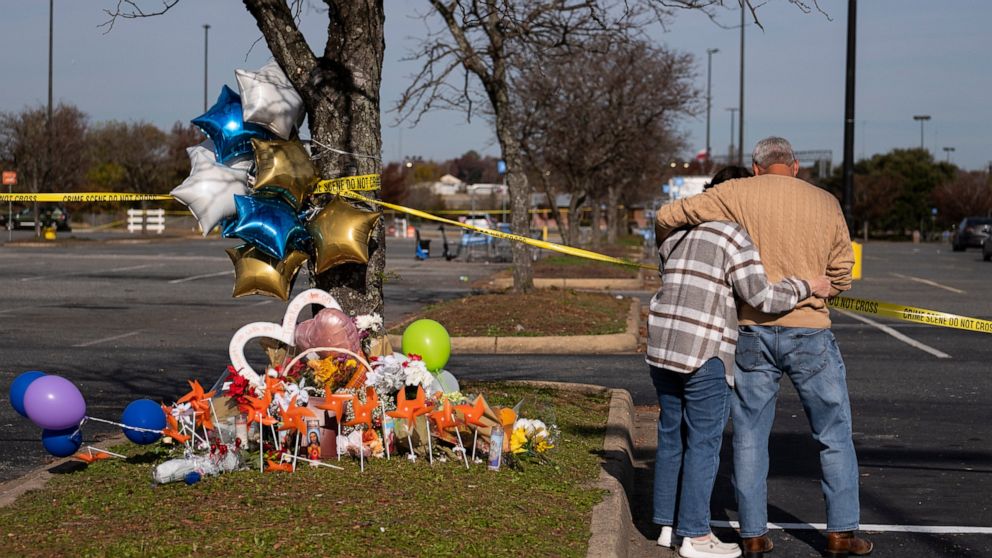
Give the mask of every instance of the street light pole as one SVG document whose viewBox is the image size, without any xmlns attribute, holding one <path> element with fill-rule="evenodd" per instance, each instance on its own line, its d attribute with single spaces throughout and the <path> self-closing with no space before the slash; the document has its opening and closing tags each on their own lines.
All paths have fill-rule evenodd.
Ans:
<svg viewBox="0 0 992 558">
<path fill-rule="evenodd" d="M 204 47 L 204 82 L 203 109 L 205 113 L 208 108 L 208 37 L 210 25 L 205 23 L 203 26 L 205 34 Z"/>
<path fill-rule="evenodd" d="M 53 22 L 54 0 L 50 0 L 49 7 L 49 33 L 48 66 L 48 86 L 46 132 L 46 172 L 46 183 L 42 185 L 45 191 L 51 191 L 47 182 L 50 178 L 52 166 L 53 148 L 52 144 L 53 126 L 53 109 L 52 105 L 53 99 L 53 31 L 54 27 Z M 40 216 L 37 202 L 33 202 L 33 215 L 35 226 L 35 235 L 39 237 L 41 233 Z"/>
<path fill-rule="evenodd" d="M 735 113 L 739 109 L 735 107 L 726 108 L 726 110 L 730 112 L 731 117 L 730 120 L 730 145 L 727 164 L 734 164 L 735 149 L 734 148 L 734 139 L 735 135 L 734 131 L 735 119 Z"/>
<path fill-rule="evenodd" d="M 855 122 L 856 32 L 856 16 L 857 0 L 848 0 L 846 69 L 844 132 L 843 186 L 844 190 L 843 203 L 844 216 L 850 231 L 853 231 L 853 203 L 854 171 L 853 167 Z"/>
<path fill-rule="evenodd" d="M 946 147 L 946 146 L 942 148 L 946 155 L 945 162 L 950 162 L 950 157 L 952 152 L 956 151 L 955 147 Z"/>
<path fill-rule="evenodd" d="M 737 153 L 738 165 L 743 166 L 744 120 L 744 92 L 745 68 L 744 63 L 745 57 L 744 53 L 745 39 L 745 15 L 747 4 L 747 0 L 740 0 L 741 8 L 740 37 L 740 70 L 739 93 L 739 101 L 738 105 L 739 113 L 738 140 Z"/>
<path fill-rule="evenodd" d="M 930 115 L 914 115 L 913 119 L 920 122 L 920 128 L 921 132 L 920 141 L 920 149 L 923 150 L 925 149 L 924 144 L 924 123 L 932 118 Z"/>
<path fill-rule="evenodd" d="M 706 121 L 706 141 L 705 145 L 706 151 L 706 162 L 708 166 L 710 163 L 711 152 L 710 131 L 710 122 L 712 98 L 711 93 L 711 63 L 713 54 L 719 52 L 719 49 L 715 48 L 709 48 L 707 51 L 707 93 Z"/>
</svg>

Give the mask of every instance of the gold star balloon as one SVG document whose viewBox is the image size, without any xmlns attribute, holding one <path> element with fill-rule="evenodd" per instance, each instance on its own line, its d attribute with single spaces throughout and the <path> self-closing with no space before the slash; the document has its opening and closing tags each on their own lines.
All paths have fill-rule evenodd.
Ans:
<svg viewBox="0 0 992 558">
<path fill-rule="evenodd" d="M 282 197 L 298 210 L 311 194 L 318 179 L 316 171 L 306 150 L 298 140 L 289 141 L 283 140 L 262 140 L 252 137 L 256 170 L 256 178 L 253 187 L 255 192 L 276 194 Z"/>
<path fill-rule="evenodd" d="M 305 225 L 312 238 L 316 259 L 314 263 L 315 271 L 320 274 L 332 267 L 346 263 L 366 264 L 368 260 L 368 243 L 375 223 L 382 212 L 370 212 L 356 208 L 339 197 L 335 197 Z"/>
<path fill-rule="evenodd" d="M 308 257 L 303 251 L 292 251 L 282 261 L 271 257 L 251 245 L 246 244 L 226 249 L 235 267 L 235 284 L 233 294 L 234 298 L 255 294 L 265 295 L 287 300 L 295 277 L 299 269 Z"/>
</svg>

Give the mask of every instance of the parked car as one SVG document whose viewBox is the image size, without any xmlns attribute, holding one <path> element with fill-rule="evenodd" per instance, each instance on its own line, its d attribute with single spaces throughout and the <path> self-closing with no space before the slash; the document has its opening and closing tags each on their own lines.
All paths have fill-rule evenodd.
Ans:
<svg viewBox="0 0 992 558">
<path fill-rule="evenodd" d="M 46 228 L 54 225 L 58 231 L 71 231 L 69 220 L 69 216 L 64 207 L 46 204 L 39 207 L 39 217 L 42 227 Z M 29 228 L 34 228 L 35 225 L 33 207 L 26 207 L 13 214 L 12 229 Z M 0 228 L 7 228 L 8 213 L 2 212 L 0 215 Z"/>
<path fill-rule="evenodd" d="M 953 251 L 963 251 L 967 248 L 981 248 L 986 238 L 989 236 L 985 226 L 992 225 L 992 217 L 967 217 L 962 220 L 952 235 L 951 242 Z"/>
</svg>

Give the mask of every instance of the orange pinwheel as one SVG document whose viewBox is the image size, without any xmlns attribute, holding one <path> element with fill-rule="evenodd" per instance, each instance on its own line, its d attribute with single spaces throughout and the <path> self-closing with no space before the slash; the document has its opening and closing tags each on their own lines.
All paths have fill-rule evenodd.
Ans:
<svg viewBox="0 0 992 558">
<path fill-rule="evenodd" d="M 409 428 L 413 428 L 415 421 L 417 415 L 415 413 L 418 408 L 415 400 L 411 401 L 407 401 L 405 390 L 401 388 L 397 394 L 395 411 L 389 411 L 385 414 L 396 419 L 404 419 L 407 421 Z"/>
<path fill-rule="evenodd" d="M 82 461 L 88 464 L 92 463 L 99 460 L 109 459 L 111 456 L 105 452 L 99 451 L 93 452 L 89 451 L 87 452 L 81 452 L 74 455 L 73 457 Z"/>
<path fill-rule="evenodd" d="M 291 400 L 286 410 L 281 413 L 283 425 L 279 430 L 294 430 L 301 434 L 306 434 L 307 427 L 305 422 L 304 417 L 315 417 L 315 413 L 306 407 L 296 405 L 296 395 Z"/>
<path fill-rule="evenodd" d="M 292 463 L 280 462 L 278 463 L 271 460 L 267 460 L 267 465 L 264 472 L 278 472 L 280 471 L 293 473 L 293 467 Z"/>
<path fill-rule="evenodd" d="M 343 418 L 346 402 L 354 400 L 354 396 L 350 394 L 333 394 L 329 393 L 325 397 L 325 403 L 316 406 L 317 408 L 331 412 L 340 423 Z"/>
<path fill-rule="evenodd" d="M 359 424 L 365 424 L 367 428 L 371 428 L 372 413 L 379 403 L 377 395 L 373 387 L 368 387 L 366 390 L 366 403 L 361 403 L 356 398 L 353 402 L 354 419 L 345 423 L 345 426 L 355 426 Z"/>
<path fill-rule="evenodd" d="M 203 388 L 197 380 L 189 380 L 189 384 L 192 390 L 180 398 L 176 403 L 181 403 L 189 401 L 192 402 L 196 401 L 197 402 L 208 399 L 214 396 L 215 392 L 212 391 L 205 393 Z"/>
<path fill-rule="evenodd" d="M 435 423 L 437 429 L 442 432 L 450 428 L 457 426 L 458 422 L 454 417 L 452 412 L 453 410 L 450 401 L 445 400 L 441 409 L 428 414 L 429 418 Z"/>
<path fill-rule="evenodd" d="M 169 437 L 180 443 L 186 443 L 190 438 L 190 436 L 179 433 L 179 426 L 175 417 L 173 416 L 169 407 L 162 405 L 162 409 L 165 415 L 167 422 L 166 428 L 162 430 L 163 436 Z"/>
<path fill-rule="evenodd" d="M 285 393 L 285 385 L 281 379 L 276 377 L 266 376 L 264 382 L 265 380 L 265 391 L 273 395 Z"/>
<path fill-rule="evenodd" d="M 461 413 L 465 418 L 465 422 L 472 425 L 484 427 L 487 426 L 481 419 L 483 417 L 485 409 L 485 401 L 481 395 L 477 397 L 472 405 L 465 404 L 455 406 L 455 410 Z"/>
<path fill-rule="evenodd" d="M 257 421 L 263 425 L 270 425 L 275 424 L 276 420 L 269 413 L 269 408 L 271 405 L 272 397 L 271 393 L 267 392 L 260 398 L 256 398 L 249 396 L 244 396 L 250 405 L 247 410 L 248 414 L 247 420 L 249 424 Z"/>
</svg>

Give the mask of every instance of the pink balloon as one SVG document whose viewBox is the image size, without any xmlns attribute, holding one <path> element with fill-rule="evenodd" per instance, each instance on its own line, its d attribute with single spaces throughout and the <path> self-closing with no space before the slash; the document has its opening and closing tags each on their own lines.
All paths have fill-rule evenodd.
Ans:
<svg viewBox="0 0 992 558">
<path fill-rule="evenodd" d="M 361 355 L 361 339 L 360 334 L 350 317 L 339 310 L 331 308 L 324 308 L 313 319 L 307 320 L 298 324 L 295 333 L 295 340 L 296 348 L 301 351 L 307 349 L 317 347 L 336 347 L 350 350 Z"/>
</svg>

